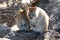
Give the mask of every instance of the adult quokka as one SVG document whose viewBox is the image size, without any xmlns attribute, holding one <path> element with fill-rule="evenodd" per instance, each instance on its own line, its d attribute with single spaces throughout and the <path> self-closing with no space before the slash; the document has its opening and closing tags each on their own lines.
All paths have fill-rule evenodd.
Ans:
<svg viewBox="0 0 60 40">
<path fill-rule="evenodd" d="M 16 23 L 18 27 L 20 30 L 24 30 L 29 31 L 30 27 L 29 24 L 29 20 L 28 20 L 26 12 L 22 10 L 21 10 L 17 12 L 16 21 Z"/>
<path fill-rule="evenodd" d="M 38 32 L 43 33 L 47 31 L 48 31 L 49 21 L 49 17 L 46 12 L 42 9 L 38 7 L 34 6 L 35 7 L 29 7 L 26 9 L 28 20 L 29 18 L 31 28 L 33 31 L 37 31 Z"/>
</svg>

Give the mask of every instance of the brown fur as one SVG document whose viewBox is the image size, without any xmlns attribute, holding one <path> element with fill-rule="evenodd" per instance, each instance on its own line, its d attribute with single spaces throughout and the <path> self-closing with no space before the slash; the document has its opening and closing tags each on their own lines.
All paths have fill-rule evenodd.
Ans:
<svg viewBox="0 0 60 40">
<path fill-rule="evenodd" d="M 22 17 L 23 14 L 25 20 L 29 22 L 29 20 L 28 19 L 25 11 L 22 12 L 18 11 L 17 16 L 16 18 L 20 20 Z"/>
<path fill-rule="evenodd" d="M 36 10 L 36 6 L 32 7 L 30 6 L 26 9 L 26 13 L 28 10 L 29 12 L 34 10 L 35 12 Z M 27 13 L 28 20 L 29 19 L 30 21 L 30 19 Z"/>
<path fill-rule="evenodd" d="M 21 28 L 21 30 L 25 30 L 20 26 L 17 24 L 22 24 L 18 22 L 20 22 L 24 20 L 26 20 L 23 22 L 26 22 L 29 27 L 24 27 L 27 28 L 28 31 L 30 27 L 29 25 L 29 21 L 25 11 L 22 12 L 20 11 L 17 12 L 16 20 L 17 26 Z"/>
</svg>

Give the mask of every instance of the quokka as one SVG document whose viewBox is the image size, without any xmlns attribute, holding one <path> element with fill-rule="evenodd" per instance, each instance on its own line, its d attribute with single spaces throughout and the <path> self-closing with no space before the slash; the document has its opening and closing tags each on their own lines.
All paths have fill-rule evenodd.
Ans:
<svg viewBox="0 0 60 40">
<path fill-rule="evenodd" d="M 48 32 L 49 21 L 49 17 L 46 12 L 42 9 L 38 7 L 34 6 L 35 7 L 29 7 L 26 9 L 27 15 L 28 18 L 30 22 L 31 30 L 36 31 L 42 33 L 46 32 L 47 30 Z"/>
<path fill-rule="evenodd" d="M 17 12 L 16 21 L 17 27 L 21 30 L 25 30 L 29 31 L 30 27 L 29 25 L 29 21 L 27 17 L 27 15 L 25 11 L 19 11 Z"/>
</svg>

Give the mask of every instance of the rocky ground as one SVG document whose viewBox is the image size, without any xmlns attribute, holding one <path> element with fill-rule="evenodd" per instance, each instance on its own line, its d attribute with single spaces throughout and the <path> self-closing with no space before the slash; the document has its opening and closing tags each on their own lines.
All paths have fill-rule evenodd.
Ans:
<svg viewBox="0 0 60 40">
<path fill-rule="evenodd" d="M 39 32 L 34 32 L 34 31 L 14 31 L 13 32 L 11 30 L 10 27 L 12 27 L 15 23 L 14 17 L 15 17 L 16 13 L 20 9 L 20 6 L 18 1 L 16 2 L 16 0 L 13 0 L 13 1 L 11 0 L 11 1 L 3 0 L 3 2 L 5 2 L 5 3 L 3 3 L 3 6 L 1 7 L 1 2 L 2 2 L 2 0 L 0 0 L 0 23 L 1 23 L 0 27 L 1 29 L 0 29 L 0 40 L 43 40 L 44 38 L 43 37 L 44 35 L 39 33 Z M 40 1 L 36 3 L 36 6 L 40 7 L 46 11 L 50 18 L 49 30 L 50 32 L 47 33 L 49 35 L 47 35 L 48 36 L 48 38 L 46 38 L 46 40 L 60 40 L 60 0 L 41 0 Z M 4 26 L 4 25 L 2 26 L 2 24 L 7 24 L 7 26 L 6 25 Z M 8 2 L 6 3 L 6 2 Z M 11 2 L 12 2 L 12 3 Z M 11 4 L 10 3 L 11 3 Z M 9 26 L 9 27 L 8 27 Z"/>
</svg>

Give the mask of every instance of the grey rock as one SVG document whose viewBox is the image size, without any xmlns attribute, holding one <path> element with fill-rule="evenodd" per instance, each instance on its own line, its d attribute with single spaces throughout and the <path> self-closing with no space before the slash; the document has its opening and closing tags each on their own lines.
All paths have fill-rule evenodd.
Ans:
<svg viewBox="0 0 60 40">
<path fill-rule="evenodd" d="M 7 27 L 1 24 L 0 25 L 0 38 L 4 37 L 4 36 L 10 32 L 10 28 Z"/>
<path fill-rule="evenodd" d="M 60 2 L 60 0 L 50 0 L 48 1 L 53 3 L 54 2 Z"/>
<path fill-rule="evenodd" d="M 15 36 L 9 35 L 11 34 L 7 35 L 10 37 L 5 36 L 7 37 L 4 37 L 12 40 L 35 40 L 40 36 L 41 38 L 41 34 L 39 32 L 29 31 L 22 31 L 18 30 L 20 31 L 14 32 Z"/>
</svg>

